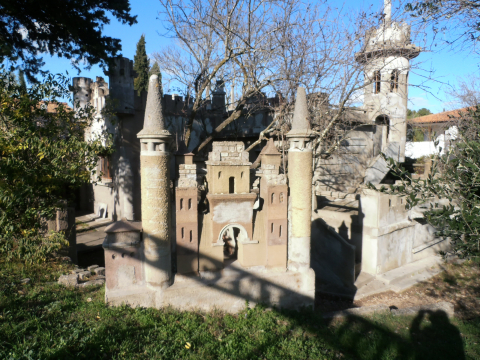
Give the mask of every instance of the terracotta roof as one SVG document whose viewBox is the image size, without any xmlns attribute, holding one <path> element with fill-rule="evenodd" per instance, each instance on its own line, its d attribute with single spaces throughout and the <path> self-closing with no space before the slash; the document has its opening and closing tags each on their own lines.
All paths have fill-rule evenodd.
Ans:
<svg viewBox="0 0 480 360">
<path fill-rule="evenodd" d="M 450 122 L 456 119 L 460 118 L 462 113 L 465 114 L 471 108 L 467 107 L 450 111 L 442 112 L 440 113 L 427 115 L 407 120 L 407 122 L 412 123 L 433 123 Z"/>
<path fill-rule="evenodd" d="M 62 104 L 65 110 L 68 111 L 72 111 L 73 109 L 65 102 L 51 102 L 41 101 L 39 104 L 39 106 L 45 106 L 46 103 L 47 107 L 47 113 L 56 113 L 56 109 L 58 108 L 60 104 Z"/>
</svg>

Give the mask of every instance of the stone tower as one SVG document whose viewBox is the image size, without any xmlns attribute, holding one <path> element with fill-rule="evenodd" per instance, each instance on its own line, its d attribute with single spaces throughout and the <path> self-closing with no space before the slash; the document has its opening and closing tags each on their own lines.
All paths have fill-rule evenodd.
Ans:
<svg viewBox="0 0 480 360">
<path fill-rule="evenodd" d="M 380 26 L 367 31 L 363 50 L 355 55 L 357 61 L 364 66 L 364 106 L 369 122 L 377 125 L 376 137 L 378 146 L 374 151 L 375 155 L 388 150 L 388 156 L 392 157 L 401 162 L 405 159 L 406 125 L 408 94 L 408 75 L 410 67 L 410 60 L 418 56 L 421 49 L 411 43 L 410 34 L 410 26 L 405 23 L 398 23 L 391 20 L 391 0 L 384 0 L 384 17 Z"/>
<path fill-rule="evenodd" d="M 266 266 L 270 268 L 278 267 L 287 268 L 287 237 L 288 187 L 286 183 L 286 176 L 279 173 L 281 162 L 281 155 L 274 144 L 273 138 L 270 138 L 267 144 L 261 154 L 261 166 L 260 195 L 263 200 L 263 207 L 265 214 L 263 226 L 266 239 Z"/>
<path fill-rule="evenodd" d="M 74 77 L 72 80 L 72 84 L 74 95 L 74 106 L 75 110 L 85 107 L 91 100 L 91 91 L 92 79 L 84 77 Z"/>
<path fill-rule="evenodd" d="M 183 163 L 178 165 L 179 170 L 179 174 L 175 191 L 176 219 L 176 243 L 177 265 L 177 274 L 181 274 L 190 273 L 198 271 L 198 250 L 199 244 L 198 225 L 198 207 L 199 191 L 197 187 L 197 174 L 196 165 L 193 161 L 193 153 L 179 154 L 175 157 L 183 157 Z"/>
<path fill-rule="evenodd" d="M 300 271 L 307 271 L 310 267 L 311 229 L 312 199 L 312 152 L 310 140 L 313 136 L 307 117 L 308 113 L 305 88 L 299 87 L 297 93 L 292 128 L 286 135 L 290 142 L 290 147 L 288 153 L 288 176 L 291 200 L 291 231 L 288 249 L 288 266 L 289 270 Z"/>
<path fill-rule="evenodd" d="M 115 113 L 120 114 L 134 114 L 134 95 L 135 93 L 133 80 L 135 76 L 133 68 L 133 61 L 125 57 L 118 57 L 114 59 L 114 63 L 109 69 L 108 73 L 110 85 L 110 96 Z"/>
<path fill-rule="evenodd" d="M 170 190 L 170 158 L 169 147 L 172 137 L 166 128 L 162 113 L 162 105 L 160 96 L 158 79 L 157 75 L 151 75 L 149 84 L 144 123 L 144 128 L 137 135 L 141 143 L 141 152 L 140 156 L 141 168 L 141 186 L 143 235 L 145 259 L 145 280 L 148 285 L 162 288 L 169 287 L 171 280 L 171 241 L 170 237 L 171 223 Z"/>
</svg>

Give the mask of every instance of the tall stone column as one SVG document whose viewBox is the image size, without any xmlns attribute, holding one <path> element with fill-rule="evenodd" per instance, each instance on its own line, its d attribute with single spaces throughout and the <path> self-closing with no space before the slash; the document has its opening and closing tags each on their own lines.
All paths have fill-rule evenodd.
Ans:
<svg viewBox="0 0 480 360">
<path fill-rule="evenodd" d="M 291 131 L 286 135 L 290 142 L 290 147 L 288 153 L 288 177 L 290 190 L 291 204 L 291 226 L 290 243 L 288 247 L 288 266 L 289 270 L 300 271 L 307 271 L 310 267 L 311 233 L 312 191 L 312 150 L 308 142 L 313 135 L 310 129 L 310 125 L 307 119 L 308 113 L 305 89 L 300 86 L 297 91 L 297 95 Z"/>
<path fill-rule="evenodd" d="M 171 219 L 170 178 L 170 154 L 168 148 L 172 138 L 171 134 L 166 129 L 162 113 L 162 106 L 157 75 L 152 75 L 150 79 L 145 113 L 144 128 L 137 136 L 141 142 L 141 152 L 140 156 L 141 170 L 142 221 L 145 262 L 145 279 L 148 285 L 158 287 L 165 288 L 170 285 L 171 277 L 171 241 L 170 237 Z"/>
<path fill-rule="evenodd" d="M 131 221 L 134 221 L 133 190 L 134 186 L 133 181 L 133 177 L 130 159 L 124 146 L 122 145 L 119 150 L 119 156 L 118 163 L 119 175 L 118 188 L 120 203 L 122 207 L 120 211 L 122 215 L 121 217 Z"/>
</svg>

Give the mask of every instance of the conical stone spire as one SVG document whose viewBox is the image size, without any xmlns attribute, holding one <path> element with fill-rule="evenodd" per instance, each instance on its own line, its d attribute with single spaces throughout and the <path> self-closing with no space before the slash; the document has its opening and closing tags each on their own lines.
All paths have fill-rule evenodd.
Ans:
<svg viewBox="0 0 480 360">
<path fill-rule="evenodd" d="M 160 95 L 160 86 L 158 82 L 158 75 L 151 75 L 149 81 L 148 91 L 144 121 L 144 128 L 136 136 L 140 138 L 152 137 L 153 138 L 162 137 L 171 134 L 166 130 L 162 107 L 162 99 Z"/>
<path fill-rule="evenodd" d="M 301 135 L 310 136 L 311 132 L 310 127 L 308 120 L 308 110 L 307 106 L 306 93 L 304 87 L 298 87 L 297 91 L 297 95 L 295 105 L 291 131 L 286 136 L 292 136 Z"/>
</svg>

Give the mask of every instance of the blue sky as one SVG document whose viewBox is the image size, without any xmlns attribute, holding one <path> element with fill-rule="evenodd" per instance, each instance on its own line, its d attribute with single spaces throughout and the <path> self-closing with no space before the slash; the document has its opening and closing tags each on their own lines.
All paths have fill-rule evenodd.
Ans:
<svg viewBox="0 0 480 360">
<path fill-rule="evenodd" d="M 454 52 L 443 49 L 434 48 L 434 51 L 423 52 L 415 61 L 420 62 L 423 69 L 433 72 L 433 77 L 436 81 L 429 81 L 423 85 L 428 87 L 428 92 L 411 85 L 409 89 L 409 108 L 417 110 L 423 107 L 430 109 L 434 113 L 440 112 L 452 105 L 443 91 L 449 86 L 441 83 L 455 84 L 458 77 L 463 77 L 478 71 L 480 59 L 471 56 L 467 51 L 461 52 Z M 160 35 L 165 32 L 158 14 L 160 6 L 159 0 L 131 0 L 132 14 L 137 15 L 138 23 L 130 27 L 119 23 L 114 20 L 104 28 L 104 34 L 121 39 L 123 56 L 133 59 L 138 41 L 141 35 L 145 33 L 147 45 L 147 53 L 159 52 L 170 40 Z M 97 76 L 104 76 L 103 71 L 96 65 L 90 71 L 84 70 L 78 75 L 76 70 L 72 67 L 69 60 L 62 58 L 51 57 L 47 55 L 43 57 L 46 64 L 45 69 L 55 73 L 65 73 L 67 70 L 70 76 L 82 76 L 93 78 Z M 361 8 L 379 9 L 384 1 L 381 0 L 346 0 L 345 6 L 355 11 Z M 410 76 L 410 84 L 418 84 L 425 81 L 421 74 L 414 72 Z M 342 6 L 343 2 L 330 1 L 332 5 Z M 397 1 L 393 0 L 393 7 Z"/>
</svg>

